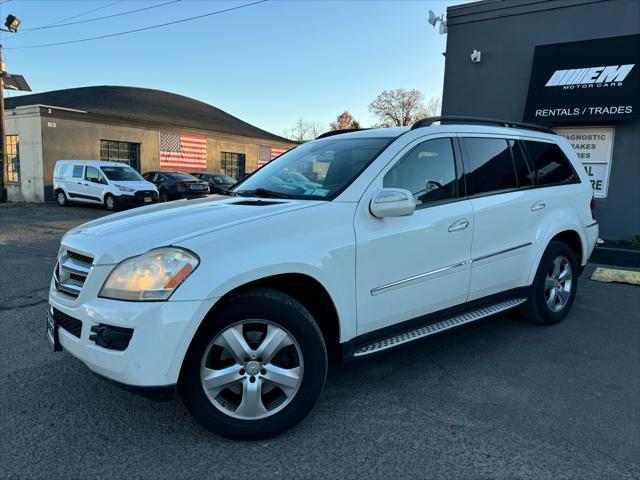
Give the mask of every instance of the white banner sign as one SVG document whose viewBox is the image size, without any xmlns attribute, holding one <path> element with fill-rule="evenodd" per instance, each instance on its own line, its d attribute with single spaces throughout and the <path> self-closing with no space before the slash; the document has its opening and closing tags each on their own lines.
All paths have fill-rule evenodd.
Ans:
<svg viewBox="0 0 640 480">
<path fill-rule="evenodd" d="M 612 157 L 614 133 L 615 129 L 612 127 L 565 127 L 554 129 L 556 133 L 566 138 L 572 145 L 583 165 L 588 175 L 594 190 L 594 196 L 597 198 L 606 198 L 608 194 L 608 187 Z"/>
</svg>

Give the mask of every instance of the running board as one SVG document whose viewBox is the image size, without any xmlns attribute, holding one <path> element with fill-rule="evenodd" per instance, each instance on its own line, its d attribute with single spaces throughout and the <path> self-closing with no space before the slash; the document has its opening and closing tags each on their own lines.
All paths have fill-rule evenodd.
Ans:
<svg viewBox="0 0 640 480">
<path fill-rule="evenodd" d="M 463 313 L 432 324 L 384 339 L 357 349 L 353 355 L 355 357 L 359 357 L 369 355 L 423 338 L 496 314 L 513 308 L 526 302 L 527 298 L 513 298 L 489 306 L 480 308 Z"/>
</svg>

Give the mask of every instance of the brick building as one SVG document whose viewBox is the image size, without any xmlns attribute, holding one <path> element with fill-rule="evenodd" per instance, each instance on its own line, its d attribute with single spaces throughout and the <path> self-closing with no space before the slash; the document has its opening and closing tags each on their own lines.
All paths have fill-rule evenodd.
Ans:
<svg viewBox="0 0 640 480">
<path fill-rule="evenodd" d="M 112 86 L 95 86 L 47 92 L 5 99 L 8 171 L 8 200 L 39 202 L 53 200 L 52 179 L 55 162 L 60 159 L 106 160 L 127 163 L 140 172 L 162 169 L 160 161 L 160 132 L 199 136 L 206 138 L 206 171 L 221 172 L 238 178 L 254 170 L 285 149 L 295 146 L 294 142 L 260 129 L 208 104 L 193 99 L 163 91 L 139 88 Z"/>
</svg>

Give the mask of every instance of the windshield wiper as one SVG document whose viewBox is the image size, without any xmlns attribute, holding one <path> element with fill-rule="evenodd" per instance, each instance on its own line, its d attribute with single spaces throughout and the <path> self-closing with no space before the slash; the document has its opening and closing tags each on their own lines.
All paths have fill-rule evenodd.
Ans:
<svg viewBox="0 0 640 480">
<path fill-rule="evenodd" d="M 285 193 L 279 192 L 274 191 L 263 188 L 259 188 L 251 190 L 241 190 L 236 193 L 242 196 L 254 196 L 264 198 L 284 198 L 286 199 L 291 198 L 291 195 Z"/>
</svg>

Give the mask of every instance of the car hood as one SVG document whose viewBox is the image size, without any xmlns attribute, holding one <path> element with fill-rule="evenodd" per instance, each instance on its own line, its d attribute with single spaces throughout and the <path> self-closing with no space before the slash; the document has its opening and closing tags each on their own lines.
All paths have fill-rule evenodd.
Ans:
<svg viewBox="0 0 640 480">
<path fill-rule="evenodd" d="M 156 191 L 156 187 L 153 183 L 146 181 L 130 181 L 108 180 L 113 185 L 121 185 L 125 187 L 133 189 L 136 191 L 145 190 L 149 190 Z"/>
<path fill-rule="evenodd" d="M 62 239 L 63 247 L 94 257 L 94 265 L 109 265 L 158 247 L 176 244 L 187 239 L 250 221 L 299 209 L 311 207 L 325 203 L 317 201 L 265 199 L 216 195 L 204 199 L 194 200 L 184 200 L 152 205 L 110 215 L 81 225 L 69 231 Z M 251 205 L 257 201 L 263 202 L 261 206 Z"/>
</svg>

